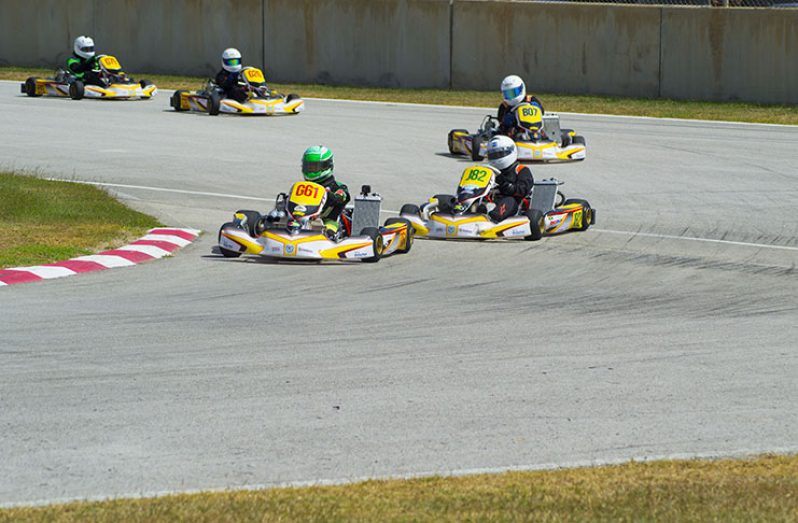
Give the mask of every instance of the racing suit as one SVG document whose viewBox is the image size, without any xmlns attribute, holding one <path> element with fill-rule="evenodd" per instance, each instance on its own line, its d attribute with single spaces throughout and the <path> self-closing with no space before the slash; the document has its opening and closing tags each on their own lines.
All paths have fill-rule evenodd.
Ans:
<svg viewBox="0 0 798 523">
<path fill-rule="evenodd" d="M 319 182 L 328 192 L 328 197 L 321 215 L 325 225 L 325 228 L 337 233 L 340 217 L 346 205 L 350 200 L 350 194 L 346 185 L 336 181 L 333 175 Z"/>
<path fill-rule="evenodd" d="M 534 184 L 534 180 L 530 169 L 516 161 L 515 163 L 501 171 L 496 178 L 497 188 L 494 198 L 495 207 L 489 214 L 491 220 L 497 223 L 516 214 L 523 199 L 529 196 Z"/>
<path fill-rule="evenodd" d="M 248 97 L 246 92 L 239 84 L 240 72 L 229 72 L 223 69 L 215 76 L 215 84 L 224 92 L 225 96 L 241 103 L 245 102 Z"/>
<path fill-rule="evenodd" d="M 85 59 L 75 54 L 74 54 L 66 60 L 66 69 L 71 75 L 85 83 L 93 85 L 102 85 L 102 82 L 96 70 L 98 68 L 96 57 Z"/>
<path fill-rule="evenodd" d="M 522 101 L 515 105 L 511 106 L 503 102 L 499 107 L 497 113 L 497 117 L 500 123 L 499 132 L 508 136 L 514 137 L 516 133 L 529 131 L 521 125 L 517 118 L 515 110 L 519 105 L 527 103 L 535 106 L 539 108 L 542 114 L 546 113 L 539 99 L 532 95 L 527 95 Z"/>
</svg>

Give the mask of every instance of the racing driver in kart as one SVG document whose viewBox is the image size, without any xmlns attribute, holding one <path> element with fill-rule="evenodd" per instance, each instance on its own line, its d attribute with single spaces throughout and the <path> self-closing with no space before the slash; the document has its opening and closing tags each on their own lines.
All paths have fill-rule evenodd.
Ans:
<svg viewBox="0 0 798 523">
<path fill-rule="evenodd" d="M 333 174 L 333 153 L 325 146 L 319 145 L 309 147 L 304 151 L 302 159 L 302 169 L 304 180 L 320 184 L 327 190 L 328 196 L 321 217 L 324 223 L 324 235 L 336 242 L 340 237 L 339 233 L 340 217 L 346 205 L 350 200 L 350 195 L 347 186 L 337 181 Z"/>
<path fill-rule="evenodd" d="M 215 85 L 224 93 L 225 97 L 232 99 L 240 103 L 246 102 L 248 95 L 246 91 L 242 86 L 243 81 L 241 81 L 240 74 L 243 68 L 242 63 L 242 54 L 235 48 L 226 48 L 222 54 L 222 68 L 216 75 L 214 81 Z"/>
<path fill-rule="evenodd" d="M 67 72 L 75 78 L 85 83 L 89 84 L 102 86 L 103 85 L 96 70 L 98 67 L 95 53 L 94 42 L 91 37 L 83 36 L 79 36 L 74 40 L 73 47 L 73 54 L 67 59 L 66 64 Z"/>
<path fill-rule="evenodd" d="M 517 214 L 522 201 L 529 196 L 534 184 L 534 180 L 530 169 L 517 161 L 517 149 L 513 140 L 506 136 L 496 136 L 490 140 L 487 146 L 487 157 L 489 165 L 499 171 L 496 180 L 496 191 L 494 195 L 495 208 L 489 214 L 490 219 L 496 223 Z"/>
<path fill-rule="evenodd" d="M 536 96 L 532 95 L 527 95 L 525 83 L 519 76 L 511 75 L 504 78 L 501 84 L 502 102 L 499 106 L 497 116 L 500 123 L 499 132 L 513 138 L 517 133 L 529 131 L 518 122 L 515 110 L 518 106 L 525 103 L 530 104 L 539 108 L 542 114 L 545 114 L 542 104 Z"/>
</svg>

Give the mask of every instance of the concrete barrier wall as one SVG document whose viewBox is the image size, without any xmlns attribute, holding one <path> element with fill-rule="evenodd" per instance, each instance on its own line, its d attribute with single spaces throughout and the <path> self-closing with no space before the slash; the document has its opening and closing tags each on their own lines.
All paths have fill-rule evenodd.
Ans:
<svg viewBox="0 0 798 523">
<path fill-rule="evenodd" d="M 501 0 L 299 0 L 0 0 L 0 64 L 56 67 L 71 53 L 72 40 L 81 33 L 94 36 L 98 51 L 117 55 L 127 71 L 201 75 L 209 75 L 220 68 L 220 53 L 227 46 L 239 47 L 247 64 L 263 65 L 270 81 L 416 87 L 446 87 L 497 90 L 502 77 L 513 72 L 526 78 L 531 91 L 716 100 L 739 100 L 778 103 L 798 103 L 798 9 L 736 9 L 516 2 Z"/>
<path fill-rule="evenodd" d="M 508 74 L 517 74 L 525 78 L 531 90 L 568 93 L 612 94 L 650 97 L 657 96 L 659 79 L 659 35 L 660 9 L 640 6 L 580 5 L 459 0 L 454 3 L 452 80 L 455 87 L 473 89 L 498 89 L 501 79 Z"/>
<path fill-rule="evenodd" d="M 416 87 L 449 87 L 449 45 L 449 0 L 265 0 L 265 52 L 267 76 L 277 81 L 314 82 L 341 84 Z"/>
<path fill-rule="evenodd" d="M 690 8 L 664 8 L 662 23 L 662 76 L 661 93 L 662 97 L 714 100 L 745 100 L 769 103 L 798 103 L 798 9 L 735 9 L 729 10 Z"/>
</svg>

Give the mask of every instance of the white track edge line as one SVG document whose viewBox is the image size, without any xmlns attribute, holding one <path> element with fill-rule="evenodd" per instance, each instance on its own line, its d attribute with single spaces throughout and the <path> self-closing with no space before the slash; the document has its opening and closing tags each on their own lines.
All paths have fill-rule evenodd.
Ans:
<svg viewBox="0 0 798 523">
<path fill-rule="evenodd" d="M 593 228 L 594 231 L 603 233 L 645 237 L 722 244 L 767 249 L 793 251 L 798 251 L 798 247 L 727 240 L 669 235 L 631 231 L 622 231 Z M 48 178 L 49 180 L 60 181 L 100 186 L 117 187 L 175 193 L 251 200 L 272 202 L 276 199 L 217 193 L 213 193 L 154 187 L 74 180 L 68 180 L 53 178 Z M 396 210 L 382 210 L 381 212 L 389 214 L 400 214 Z"/>
<path fill-rule="evenodd" d="M 527 472 L 585 468 L 671 460 L 711 460 L 752 457 L 765 454 L 776 454 L 787 455 L 798 454 L 798 447 L 777 447 L 768 449 L 738 449 L 727 451 L 688 452 L 588 460 L 581 460 L 558 463 L 551 462 L 538 464 L 472 468 L 434 471 L 425 471 L 407 474 L 359 476 L 345 478 L 289 481 L 203 489 L 164 490 L 107 496 L 67 497 L 29 501 L 0 503 L 0 509 L 22 507 L 31 507 L 76 502 L 93 502 L 124 499 L 151 499 L 175 495 L 209 493 L 240 492 L 291 487 L 333 486 L 350 484 L 373 480 L 379 481 L 416 479 L 428 477 L 459 477 L 486 474 L 500 474 L 510 472 Z"/>
</svg>

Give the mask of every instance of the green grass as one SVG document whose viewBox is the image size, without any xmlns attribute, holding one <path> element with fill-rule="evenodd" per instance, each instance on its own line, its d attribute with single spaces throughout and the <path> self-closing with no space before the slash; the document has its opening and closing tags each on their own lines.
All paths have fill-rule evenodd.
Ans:
<svg viewBox="0 0 798 523">
<path fill-rule="evenodd" d="M 787 124 L 798 125 L 798 106 L 727 102 L 681 101 L 665 99 L 651 99 L 599 96 L 566 95 L 536 92 L 548 111 L 678 118 Z M 436 89 L 408 89 L 296 84 L 271 84 L 274 88 L 285 93 L 295 92 L 305 97 L 435 104 L 494 108 L 500 103 L 498 91 L 475 91 Z M 204 84 L 205 78 L 195 77 L 138 74 L 137 78 L 147 78 L 163 89 L 198 89 Z M 0 67 L 0 79 L 24 81 L 28 76 L 48 77 L 54 74 L 52 70 L 9 67 Z"/>
<path fill-rule="evenodd" d="M 452 478 L 437 477 L 409 480 L 374 481 L 338 486 L 269 489 L 265 490 L 166 496 L 158 498 L 73 503 L 34 508 L 17 508 L 0 511 L 0 521 L 39 522 L 50 521 L 137 522 L 187 521 L 198 522 L 251 521 L 569 521 L 714 521 L 722 522 L 798 521 L 798 456 L 764 456 L 745 460 L 689 461 L 669 461 L 541 472 L 522 472 Z"/>
<path fill-rule="evenodd" d="M 0 268 L 45 264 L 120 246 L 159 225 L 155 219 L 126 207 L 97 187 L 74 183 L 49 181 L 34 177 L 8 173 L 0 173 Z"/>
</svg>

